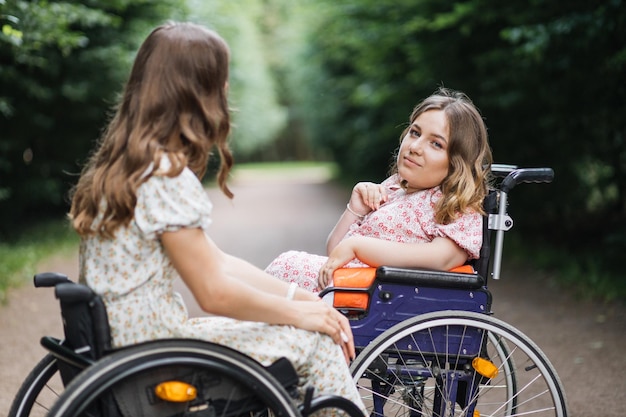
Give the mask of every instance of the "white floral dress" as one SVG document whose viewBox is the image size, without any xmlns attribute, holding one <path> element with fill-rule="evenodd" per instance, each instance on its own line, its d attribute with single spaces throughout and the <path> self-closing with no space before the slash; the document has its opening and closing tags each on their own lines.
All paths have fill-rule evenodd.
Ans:
<svg viewBox="0 0 626 417">
<path fill-rule="evenodd" d="M 451 239 L 467 252 L 469 259 L 477 259 L 482 245 L 482 216 L 474 211 L 461 214 L 451 223 L 444 225 L 435 222 L 435 204 L 443 196 L 439 187 L 411 193 L 407 193 L 400 187 L 396 175 L 388 178 L 382 183 L 387 189 L 389 199 L 379 209 L 371 212 L 361 220 L 352 224 L 344 238 L 356 235 L 365 236 L 404 243 L 429 242 L 438 237 L 446 237 Z M 299 251 L 289 251 L 281 254 L 267 266 L 266 272 L 284 281 L 297 283 L 301 287 L 317 293 L 318 274 L 328 257 Z M 348 263 L 347 267 L 359 267 L 365 265 L 357 260 Z"/>
<path fill-rule="evenodd" d="M 300 377 L 300 385 L 314 385 L 316 394 L 338 394 L 350 399 L 364 409 L 340 348 L 329 336 L 285 326 L 242 321 L 221 317 L 202 317 L 189 319 L 182 297 L 173 290 L 173 284 L 178 275 L 165 253 L 159 239 L 161 233 L 182 228 L 202 228 L 206 232 L 210 224 L 211 202 L 197 177 L 186 168 L 178 177 L 153 176 L 139 187 L 134 218 L 128 226 L 118 230 L 113 239 L 90 237 L 83 239 L 80 248 L 80 280 L 102 296 L 106 305 L 114 346 L 119 347 L 157 339 L 183 337 L 201 339 L 228 346 L 244 353 L 267 365 L 282 357 L 289 359 Z"/>
</svg>

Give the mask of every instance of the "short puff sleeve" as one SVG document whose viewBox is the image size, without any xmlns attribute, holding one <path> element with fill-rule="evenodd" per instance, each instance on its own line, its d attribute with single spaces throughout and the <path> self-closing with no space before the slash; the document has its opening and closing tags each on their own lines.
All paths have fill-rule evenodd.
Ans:
<svg viewBox="0 0 626 417">
<path fill-rule="evenodd" d="M 482 245 L 483 231 L 482 226 L 483 218 L 481 214 L 474 212 L 468 212 L 461 215 L 451 223 L 445 225 L 437 224 L 435 234 L 440 237 L 445 237 L 449 238 L 467 252 L 470 259 L 478 259 L 480 255 L 480 249 Z"/>
<path fill-rule="evenodd" d="M 158 175 L 151 176 L 148 180 L 139 187 L 137 195 L 137 202 L 135 210 L 135 222 L 139 230 L 150 240 L 157 239 L 163 232 L 174 231 L 184 228 L 194 228 L 198 227 L 206 230 L 211 223 L 210 217 L 212 206 L 208 196 L 201 183 L 192 171 L 186 168 L 176 177 L 170 177 Z"/>
</svg>

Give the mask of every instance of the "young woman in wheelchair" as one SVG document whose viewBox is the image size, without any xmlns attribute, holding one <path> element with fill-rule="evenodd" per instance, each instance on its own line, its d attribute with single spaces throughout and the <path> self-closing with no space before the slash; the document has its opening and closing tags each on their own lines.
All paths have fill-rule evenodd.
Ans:
<svg viewBox="0 0 626 417">
<path fill-rule="evenodd" d="M 447 270 L 464 264 L 468 259 L 478 259 L 482 241 L 482 203 L 486 194 L 491 156 L 485 124 L 478 110 L 464 93 L 441 88 L 416 106 L 409 118 L 409 126 L 404 130 L 390 176 L 381 183 L 359 182 L 354 187 L 344 212 L 328 237 L 326 257 L 292 250 L 281 254 L 266 268 L 266 272 L 314 292 L 321 290 L 332 282 L 334 273 L 338 268 L 388 265 L 398 267 L 414 267 Z"/>
<path fill-rule="evenodd" d="M 150 340 L 170 338 L 195 338 L 222 344 L 240 351 L 267 365 L 284 356 L 291 361 L 300 377 L 300 385 L 313 385 L 316 395 L 332 394 L 346 397 L 365 410 L 346 364 L 355 354 L 351 330 L 347 319 L 310 292 L 295 288 L 242 260 L 223 252 L 210 238 L 211 204 L 201 183 L 211 151 L 215 146 L 220 157 L 218 185 L 227 196 L 233 197 L 225 181 L 234 161 L 227 144 L 230 122 L 227 98 L 229 51 L 226 42 L 212 31 L 191 23 L 170 23 L 156 28 L 140 47 L 121 99 L 110 122 L 73 191 L 70 215 L 73 226 L 81 237 L 80 254 L 80 280 L 102 296 L 106 306 L 114 347 L 126 346 Z M 173 282 L 179 275 L 188 286 L 201 307 L 212 316 L 190 319 L 180 295 L 173 291 Z"/>
</svg>

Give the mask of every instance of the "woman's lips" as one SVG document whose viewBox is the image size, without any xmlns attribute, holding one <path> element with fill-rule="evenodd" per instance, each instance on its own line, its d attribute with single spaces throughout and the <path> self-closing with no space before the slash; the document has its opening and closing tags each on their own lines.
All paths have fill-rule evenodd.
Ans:
<svg viewBox="0 0 626 417">
<path fill-rule="evenodd" d="M 418 162 L 407 156 L 406 156 L 403 158 L 405 162 L 409 163 L 411 165 L 418 166 L 416 167 L 421 167 L 421 166 Z"/>
</svg>

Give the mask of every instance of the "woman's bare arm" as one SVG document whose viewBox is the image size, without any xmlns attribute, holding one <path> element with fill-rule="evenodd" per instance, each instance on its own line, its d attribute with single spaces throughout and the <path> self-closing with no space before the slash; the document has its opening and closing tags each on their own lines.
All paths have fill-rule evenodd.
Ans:
<svg viewBox="0 0 626 417">
<path fill-rule="evenodd" d="M 440 270 L 447 270 L 463 264 L 468 258 L 467 253 L 452 240 L 444 237 L 439 237 L 428 243 L 405 243 L 393 242 L 369 237 L 355 236 L 346 239 L 336 245 L 330 254 L 327 261 L 320 271 L 319 282 L 322 288 L 328 285 L 332 279 L 333 272 L 355 258 L 368 265 L 375 267 L 383 265 L 392 265 L 398 267 L 411 267 L 428 268 Z"/>
<path fill-rule="evenodd" d="M 289 285 L 265 273 L 261 270 L 244 261 L 224 253 L 207 237 L 201 229 L 182 229 L 172 232 L 166 232 L 161 235 L 161 241 L 171 262 L 194 296 L 200 307 L 208 313 L 237 319 L 275 324 L 293 325 L 298 328 L 328 334 L 342 347 L 347 358 L 354 358 L 354 346 L 351 330 L 347 319 L 339 312 L 322 302 L 314 295 L 300 289 L 298 294 L 299 300 L 290 300 L 286 298 Z"/>
</svg>

